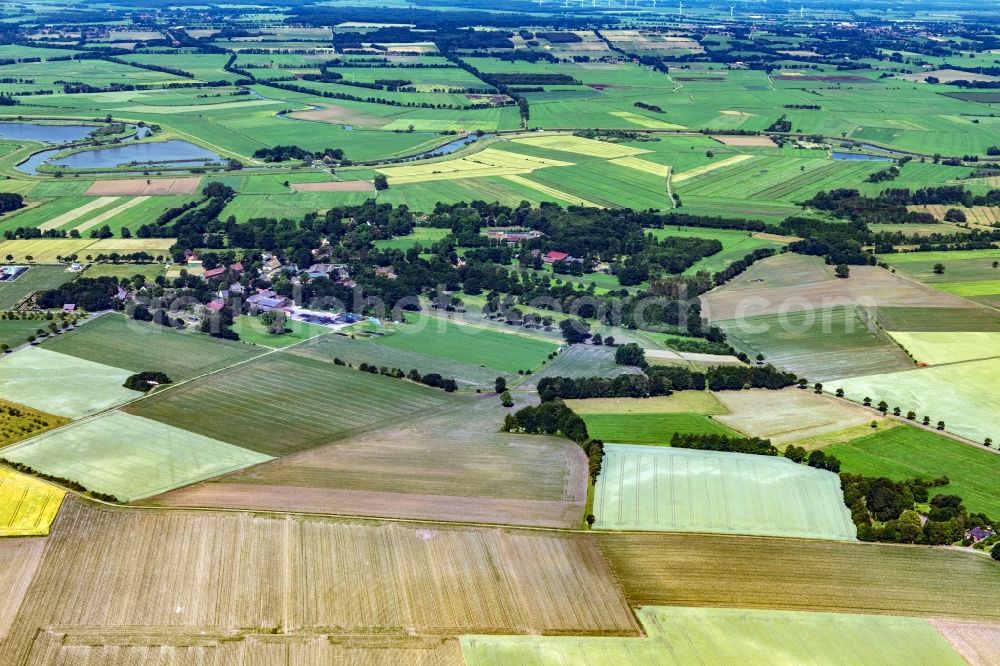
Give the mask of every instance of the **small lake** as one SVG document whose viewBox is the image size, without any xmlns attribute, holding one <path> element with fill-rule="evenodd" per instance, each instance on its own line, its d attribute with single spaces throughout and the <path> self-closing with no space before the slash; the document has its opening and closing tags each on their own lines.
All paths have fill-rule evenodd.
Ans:
<svg viewBox="0 0 1000 666">
<path fill-rule="evenodd" d="M 97 126 L 73 125 L 48 125 L 29 123 L 10 123 L 2 122 L 0 126 L 0 138 L 9 140 L 28 141 L 36 141 L 55 144 L 71 142 L 81 140 L 97 128 Z"/>
<path fill-rule="evenodd" d="M 82 152 L 54 161 L 54 165 L 81 169 L 112 168 L 133 163 L 144 164 L 183 163 L 198 163 L 222 160 L 221 156 L 185 141 L 177 140 L 166 140 L 168 141 L 145 143 L 135 143 L 97 150 Z"/>
<path fill-rule="evenodd" d="M 474 142 L 482 138 L 487 138 L 494 135 L 486 132 L 482 137 L 478 136 L 473 132 L 467 135 L 444 144 L 438 147 L 407 158 L 407 161 L 428 158 L 434 156 L 450 154 L 458 150 L 464 146 Z"/>
<path fill-rule="evenodd" d="M 894 159 L 890 157 L 857 153 L 833 152 L 831 156 L 833 160 L 858 161 L 867 161 L 890 162 L 894 161 Z"/>
</svg>

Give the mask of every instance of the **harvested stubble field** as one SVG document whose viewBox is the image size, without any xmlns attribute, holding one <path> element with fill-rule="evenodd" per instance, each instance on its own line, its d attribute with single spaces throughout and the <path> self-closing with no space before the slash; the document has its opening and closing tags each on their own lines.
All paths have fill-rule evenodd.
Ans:
<svg viewBox="0 0 1000 666">
<path fill-rule="evenodd" d="M 0 358 L 0 394 L 5 399 L 66 418 L 75 419 L 107 409 L 141 396 L 141 393 L 124 388 L 123 384 L 132 372 L 33 346 Z"/>
<path fill-rule="evenodd" d="M 152 498 L 145 503 L 166 506 L 203 506 L 383 516 L 576 528 L 582 519 L 586 494 L 587 459 L 580 447 L 562 438 L 497 432 L 505 411 L 496 398 L 481 398 L 423 414 L 408 421 L 347 438 L 333 444 L 284 457 L 267 464 Z"/>
<path fill-rule="evenodd" d="M 956 494 L 962 497 L 970 512 L 984 512 L 991 516 L 1000 514 L 1000 454 L 958 442 L 946 437 L 914 427 L 902 426 L 861 437 L 849 442 L 828 448 L 825 452 L 840 458 L 844 471 L 872 476 L 883 476 L 898 480 L 917 478 L 929 480 L 945 475 L 949 478 L 949 485 L 933 489 L 932 493 Z"/>
<path fill-rule="evenodd" d="M 993 624 L 941 619 L 930 619 L 930 624 L 938 630 L 941 634 L 962 656 L 972 666 L 991 666 L 1000 663 L 1000 624 Z"/>
<path fill-rule="evenodd" d="M 269 460 L 268 456 L 151 420 L 113 411 L 5 449 L 2 454 L 4 458 L 27 466 L 54 477 L 75 480 L 90 490 L 112 495 L 123 501 L 131 501 Z"/>
<path fill-rule="evenodd" d="M 277 352 L 193 381 L 182 386 L 166 389 L 128 407 L 127 411 L 271 456 L 279 456 L 325 444 L 352 429 L 367 427 L 446 405 L 450 398 L 443 391 L 404 381 L 371 374 L 284 352 Z"/>
<path fill-rule="evenodd" d="M 643 638 L 591 638 L 503 636 L 462 636 L 462 648 L 469 666 L 557 666 L 565 664 L 596 666 L 627 664 L 631 666 L 685 666 L 691 664 L 744 664 L 750 666 L 773 666 L 777 664 L 812 664 L 816 666 L 849 666 L 862 663 L 877 663 L 886 666 L 961 666 L 964 662 L 958 654 L 927 621 L 915 618 L 871 616 L 827 613 L 666 607 L 649 606 L 638 609 L 638 615 L 648 635 Z"/>
<path fill-rule="evenodd" d="M 550 150 L 608 159 L 621 158 L 651 152 L 642 148 L 584 138 L 566 134 L 557 134 L 516 139 L 512 143 Z"/>
<path fill-rule="evenodd" d="M 849 279 L 838 279 L 821 258 L 786 253 L 757 262 L 742 274 L 725 285 L 702 296 L 703 312 L 713 321 L 740 319 L 761 315 L 858 305 L 863 306 L 961 308 L 976 310 L 977 306 L 956 296 L 931 289 L 880 268 L 867 266 L 853 266 Z"/>
<path fill-rule="evenodd" d="M 70 498 L 57 518 L 45 557 L 2 649 L 13 665 L 40 658 L 49 641 L 37 638 L 42 627 L 89 638 L 76 645 L 183 644 L 198 633 L 269 633 L 311 636 L 328 634 L 363 635 L 380 629 L 368 645 L 376 647 L 406 636 L 452 636 L 464 633 L 511 633 L 637 635 L 638 625 L 612 578 L 597 544 L 588 536 L 531 533 L 489 529 L 354 522 L 230 513 L 142 511 L 92 507 Z"/>
<path fill-rule="evenodd" d="M 14 619 L 41 560 L 46 542 L 45 538 L 20 538 L 16 539 L 0 539 L 0 643 L 1 645 Z"/>
<path fill-rule="evenodd" d="M 851 427 L 866 426 L 873 420 L 873 413 L 861 407 L 807 390 L 789 388 L 778 391 L 763 389 L 717 392 L 716 396 L 729 412 L 715 417 L 719 421 L 747 435 L 771 440 L 777 446 L 838 432 Z"/>
<path fill-rule="evenodd" d="M 570 377 L 574 378 L 591 377 L 612 377 L 622 374 L 635 374 L 642 372 L 636 367 L 617 365 L 614 360 L 614 350 L 610 348 L 584 345 L 573 345 L 560 352 L 555 358 L 529 377 L 525 382 L 523 386 L 535 386 L 543 377 Z"/>
<path fill-rule="evenodd" d="M 611 530 L 643 530 L 767 535 L 822 539 L 853 540 L 856 532 L 848 510 L 844 505 L 839 480 L 834 474 L 810 468 L 779 457 L 614 444 L 605 446 L 605 455 L 594 496 L 595 528 Z"/>
<path fill-rule="evenodd" d="M 0 468 L 0 537 L 44 536 L 48 534 L 50 525 L 55 516 L 65 493 L 55 487 L 26 475 Z"/>
<path fill-rule="evenodd" d="M 135 179 L 111 180 L 97 180 L 85 192 L 85 196 L 151 196 L 174 195 L 190 195 L 197 192 L 202 179 L 198 177 Z"/>
<path fill-rule="evenodd" d="M 416 369 L 422 374 L 436 372 L 447 378 L 451 378 L 461 385 L 483 387 L 492 386 L 498 375 L 511 376 L 507 373 L 498 371 L 493 369 L 446 359 L 406 349 L 399 349 L 380 344 L 374 339 L 354 339 L 341 335 L 330 335 L 295 348 L 294 353 L 330 362 L 337 358 L 355 365 L 366 363 L 393 368 L 399 368 L 407 372 L 411 369 Z"/>
<path fill-rule="evenodd" d="M 1000 568 L 990 559 L 968 553 L 911 546 L 687 534 L 626 534 L 609 532 L 598 535 L 603 549 L 632 606 L 658 605 L 827 611 L 1000 620 L 1000 598 L 982 593 L 1000 585 Z M 780 572 L 781 584 L 775 584 L 775 573 Z"/>
<path fill-rule="evenodd" d="M 94 362 L 121 367 L 134 372 L 157 371 L 166 373 L 172 381 L 179 382 L 195 376 L 224 368 L 259 355 L 264 351 L 246 344 L 221 340 L 190 332 L 179 332 L 167 327 L 136 321 L 112 312 L 87 322 L 74 330 L 46 340 L 42 345 L 46 349 Z"/>
</svg>

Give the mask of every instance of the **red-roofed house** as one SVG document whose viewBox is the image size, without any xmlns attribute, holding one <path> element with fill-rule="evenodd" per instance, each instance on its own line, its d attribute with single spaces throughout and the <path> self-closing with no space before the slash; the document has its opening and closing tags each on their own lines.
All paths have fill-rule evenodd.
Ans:
<svg viewBox="0 0 1000 666">
<path fill-rule="evenodd" d="M 244 269 L 244 268 L 241 262 L 230 264 L 229 269 L 235 273 L 241 273 Z"/>
<path fill-rule="evenodd" d="M 218 312 L 222 310 L 225 305 L 224 301 L 219 299 L 215 299 L 208 303 L 205 307 L 210 311 L 214 312 Z"/>
<path fill-rule="evenodd" d="M 224 274 L 226 269 L 223 267 L 219 267 L 217 268 L 204 271 L 204 279 L 211 279 L 219 277 Z"/>
<path fill-rule="evenodd" d="M 557 251 L 551 251 L 543 256 L 543 262 L 548 263 L 554 263 L 560 261 L 565 261 L 570 259 L 570 255 L 566 253 Z"/>
</svg>

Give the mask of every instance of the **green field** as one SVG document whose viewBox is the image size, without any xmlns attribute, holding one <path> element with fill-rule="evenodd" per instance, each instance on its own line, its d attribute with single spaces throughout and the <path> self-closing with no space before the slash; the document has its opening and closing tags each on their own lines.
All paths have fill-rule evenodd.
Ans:
<svg viewBox="0 0 1000 666">
<path fill-rule="evenodd" d="M 829 391 L 843 388 L 848 398 L 860 402 L 866 397 L 871 397 L 874 405 L 884 399 L 892 409 L 897 406 L 905 413 L 913 409 L 921 420 L 926 414 L 934 425 L 940 420 L 945 421 L 947 430 L 979 442 L 988 437 L 1000 442 L 1000 396 L 995 389 L 1000 372 L 1000 359 L 987 359 L 892 373 L 877 374 L 834 381 L 824 387 Z"/>
<path fill-rule="evenodd" d="M 894 332 L 890 335 L 902 347 L 909 352 L 916 361 L 930 365 L 944 364 L 1000 356 L 1000 332 Z"/>
<path fill-rule="evenodd" d="M 749 666 L 766 666 L 808 664 L 819 666 L 850 666 L 861 663 L 875 663 L 885 666 L 960 666 L 966 662 L 926 620 L 913 618 L 804 612 L 688 608 L 647 606 L 637 611 L 646 633 L 644 638 L 494 636 L 462 636 L 462 651 L 468 666 L 559 666 L 571 664 L 582 666 L 685 666 L 691 664 L 745 664 Z"/>
<path fill-rule="evenodd" d="M 11 349 L 26 343 L 28 335 L 33 335 L 37 336 L 37 330 L 42 329 L 48 331 L 48 321 L 37 319 L 0 319 L 0 343 L 7 344 Z"/>
<path fill-rule="evenodd" d="M 519 370 L 532 370 L 541 365 L 549 353 L 556 350 L 557 344 L 542 339 L 514 333 L 503 333 L 477 326 L 458 324 L 440 317 L 421 315 L 407 315 L 408 324 L 396 327 L 398 331 L 372 341 L 379 345 L 411 351 L 473 365 L 479 365 L 504 372 L 515 373 Z"/>
<path fill-rule="evenodd" d="M 912 362 L 890 341 L 870 330 L 853 305 L 819 310 L 794 310 L 784 314 L 763 315 L 716 323 L 727 333 L 729 344 L 753 357 L 762 352 L 768 362 L 812 380 L 824 381 L 837 378 L 889 370 L 899 370 L 912 367 Z"/>
<path fill-rule="evenodd" d="M 242 315 L 236 319 L 233 329 L 240 337 L 241 342 L 273 348 L 282 348 L 331 333 L 331 329 L 322 326 L 291 319 L 286 320 L 286 333 L 279 335 L 268 334 L 267 327 L 253 317 Z"/>
<path fill-rule="evenodd" d="M 954 308 L 950 307 L 879 307 L 876 314 L 880 326 L 889 331 L 920 332 L 1000 332 L 1000 313 L 985 307 Z"/>
<path fill-rule="evenodd" d="M 75 275 L 67 272 L 66 267 L 62 265 L 37 265 L 31 267 L 13 282 L 0 284 L 0 310 L 14 309 L 25 297 L 36 291 L 55 288 L 73 279 Z"/>
<path fill-rule="evenodd" d="M 844 471 L 872 476 L 884 476 L 898 480 L 917 478 L 929 480 L 945 475 L 949 478 L 949 484 L 943 487 L 931 489 L 932 494 L 940 493 L 960 495 L 971 512 L 984 512 L 991 516 L 1000 515 L 1000 455 L 913 427 L 897 427 L 892 429 L 863 437 L 847 443 L 829 447 L 824 451 L 841 459 Z"/>
<path fill-rule="evenodd" d="M 287 353 L 276 353 L 162 392 L 128 407 L 129 412 L 268 455 L 278 456 L 328 443 L 350 431 L 368 428 L 446 404 L 449 398 L 445 392 L 400 380 L 374 375 Z"/>
<path fill-rule="evenodd" d="M 836 475 L 797 464 L 783 458 L 698 450 L 620 445 L 607 445 L 600 475 L 596 484 L 593 512 L 597 529 L 687 532 L 712 532 L 842 540 L 854 540 L 856 530 L 843 503 L 839 480 Z"/>
<path fill-rule="evenodd" d="M 114 313 L 109 313 L 96 318 L 67 333 L 45 340 L 43 348 L 98 363 L 117 366 L 133 372 L 154 371 L 165 372 L 174 383 L 223 368 L 259 355 L 263 351 L 239 342 L 231 342 L 192 332 L 179 332 L 170 328 L 150 323 L 136 321 Z"/>
<path fill-rule="evenodd" d="M 993 306 L 1000 305 L 1000 269 L 994 268 L 992 264 L 1000 259 L 1000 248 L 949 252 L 916 252 L 879 255 L 880 259 L 896 270 L 935 288 Z M 937 273 L 933 270 L 940 263 L 944 268 L 943 273 Z"/>
<path fill-rule="evenodd" d="M 451 229 L 423 227 L 415 227 L 411 235 L 395 237 L 391 239 L 375 241 L 375 247 L 381 250 L 385 250 L 396 249 L 404 251 L 419 243 L 423 248 L 427 249 L 436 242 L 440 240 L 450 233 Z"/>
<path fill-rule="evenodd" d="M 363 338 L 353 339 L 345 335 L 335 334 L 318 339 L 295 348 L 294 353 L 330 362 L 337 358 L 356 367 L 362 363 L 374 364 L 380 367 L 398 368 L 406 372 L 414 368 L 422 374 L 435 372 L 464 386 L 491 387 L 499 374 L 510 377 L 511 373 L 500 372 L 493 369 L 459 362 L 413 351 L 378 344 L 378 338 L 367 339 Z"/>
<path fill-rule="evenodd" d="M 607 442 L 621 443 L 648 444 L 659 446 L 668 446 L 671 438 L 675 433 L 686 434 L 718 434 L 736 436 L 733 431 L 704 415 L 692 413 L 669 413 L 665 414 L 586 414 L 582 416 L 587 426 L 590 437 Z"/>
<path fill-rule="evenodd" d="M 57 431 L 36 439 L 4 449 L 3 458 L 27 465 L 48 475 L 77 481 L 89 490 L 113 495 L 124 502 L 150 496 L 245 467 L 267 461 L 270 457 L 154 421 L 114 411 Z"/>
<path fill-rule="evenodd" d="M 130 279 L 140 274 L 148 282 L 153 282 L 157 277 L 166 273 L 166 265 L 158 263 L 140 264 L 121 264 L 101 263 L 92 265 L 86 269 L 84 275 L 89 278 L 104 277 L 113 277 L 117 279 Z"/>
<path fill-rule="evenodd" d="M 37 347 L 33 347 L 0 357 L 0 397 L 56 415 L 75 419 L 99 412 L 139 397 L 140 393 L 122 387 L 125 381 L 133 372 Z"/>
</svg>

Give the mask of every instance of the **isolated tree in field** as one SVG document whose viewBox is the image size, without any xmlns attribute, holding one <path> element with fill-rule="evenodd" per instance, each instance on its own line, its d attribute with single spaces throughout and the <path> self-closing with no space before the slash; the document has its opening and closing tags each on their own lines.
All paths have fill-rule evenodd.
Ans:
<svg viewBox="0 0 1000 666">
<path fill-rule="evenodd" d="M 843 398 L 845 394 L 843 389 L 841 388 L 837 388 L 835 393 L 837 397 L 842 398 Z"/>
<path fill-rule="evenodd" d="M 864 406 L 869 407 L 871 406 L 872 400 L 870 397 L 865 397 L 863 401 Z"/>
<path fill-rule="evenodd" d="M 603 345 L 603 339 L 601 334 L 597 333 L 592 336 L 591 341 L 593 345 L 599 346 Z"/>
<path fill-rule="evenodd" d="M 377 174 L 374 178 L 374 186 L 377 191 L 382 191 L 388 189 L 389 185 L 386 176 L 382 174 Z"/>
<path fill-rule="evenodd" d="M 934 265 L 933 270 L 934 273 L 939 275 L 945 273 L 945 267 L 942 263 L 938 263 Z"/>
<path fill-rule="evenodd" d="M 511 392 L 504 390 L 500 395 L 501 402 L 503 406 L 509 408 L 514 406 L 514 402 L 510 393 Z"/>
<path fill-rule="evenodd" d="M 878 403 L 877 409 L 884 415 L 886 414 L 889 408 L 888 403 L 883 400 Z"/>
<path fill-rule="evenodd" d="M 9 346 L 7 343 L 3 343 L 1 344 L 0 345 L 0 352 L 5 353 L 9 352 Z"/>
<path fill-rule="evenodd" d="M 930 425 L 930 417 L 925 415 L 923 418 L 922 424 L 926 426 Z"/>
<path fill-rule="evenodd" d="M 992 263 L 992 267 L 995 269 L 999 267 L 1000 267 L 1000 261 L 993 261 Z"/>
<path fill-rule="evenodd" d="M 993 441 L 990 437 L 986 437 L 984 440 L 984 446 L 989 447 L 992 445 Z"/>
<path fill-rule="evenodd" d="M 911 421 L 916 419 L 916 414 L 915 412 L 911 410 L 912 411 L 908 411 L 906 416 L 907 420 L 911 420 Z"/>
<path fill-rule="evenodd" d="M 821 394 L 823 390 L 823 384 L 818 382 L 814 385 L 814 390 L 816 394 Z"/>
<path fill-rule="evenodd" d="M 758 364 L 763 364 L 765 360 L 765 356 L 761 353 L 756 354 L 756 360 Z"/>
<path fill-rule="evenodd" d="M 496 393 L 502 393 L 507 390 L 507 382 L 505 377 L 499 376 L 495 380 L 494 387 Z"/>
<path fill-rule="evenodd" d="M 939 420 L 937 424 L 937 430 L 942 430 L 942 432 L 945 428 L 945 423 L 943 420 Z"/>
<path fill-rule="evenodd" d="M 846 264 L 838 264 L 835 268 L 835 274 L 837 278 L 845 279 L 850 276 L 850 267 Z"/>
<path fill-rule="evenodd" d="M 991 551 L 991 557 L 995 560 L 1000 561 L 1000 542 L 997 542 L 993 547 Z"/>
<path fill-rule="evenodd" d="M 901 415 L 901 411 L 900 407 L 897 406 L 893 408 L 893 410 L 894 416 L 898 416 L 897 417 Z"/>
</svg>

